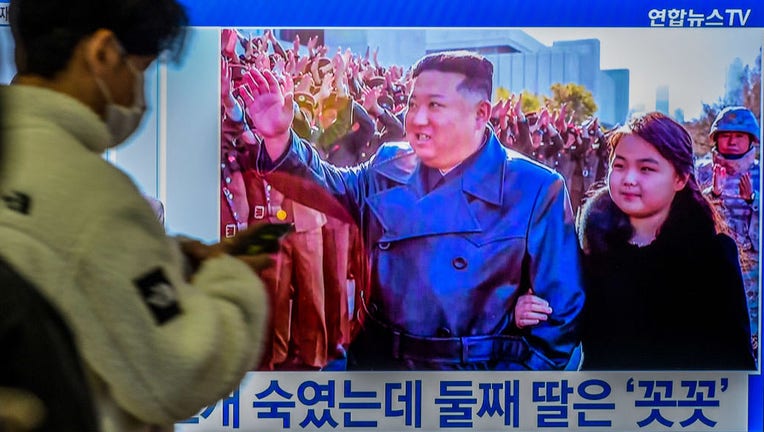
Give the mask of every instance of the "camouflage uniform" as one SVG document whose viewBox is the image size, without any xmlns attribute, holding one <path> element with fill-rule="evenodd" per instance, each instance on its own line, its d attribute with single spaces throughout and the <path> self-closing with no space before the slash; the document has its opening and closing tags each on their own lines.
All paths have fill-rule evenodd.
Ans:
<svg viewBox="0 0 764 432">
<path fill-rule="evenodd" d="M 754 339 L 758 341 L 759 282 L 759 242 L 760 168 L 757 149 L 754 145 L 743 155 L 731 157 L 719 153 L 715 148 L 712 152 L 712 158 L 699 160 L 697 164 L 697 179 L 703 191 L 723 217 L 729 228 L 729 233 L 735 240 L 739 248 L 751 324 L 751 333 Z M 758 125 L 750 111 L 742 107 L 729 107 L 720 112 L 711 128 L 710 138 L 716 143 L 716 132 L 744 132 L 750 134 L 752 143 L 759 141 Z M 726 169 L 726 178 L 721 192 L 718 196 L 713 193 L 713 165 L 720 165 Z M 749 201 L 740 196 L 739 186 L 741 177 L 749 174 L 753 190 L 753 199 Z"/>
</svg>

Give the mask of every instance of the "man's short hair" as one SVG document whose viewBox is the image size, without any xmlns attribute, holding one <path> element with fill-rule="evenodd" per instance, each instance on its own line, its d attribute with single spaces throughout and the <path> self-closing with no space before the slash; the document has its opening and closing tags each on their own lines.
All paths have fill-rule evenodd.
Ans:
<svg viewBox="0 0 764 432">
<path fill-rule="evenodd" d="M 188 18 L 184 8 L 175 0 L 14 0 L 10 2 L 9 19 L 17 50 L 16 61 L 19 73 L 40 75 L 47 78 L 52 78 L 66 67 L 77 44 L 83 39 L 99 29 L 111 30 L 129 55 L 156 56 L 166 51 L 175 59 L 179 59 L 185 37 Z"/>
<path fill-rule="evenodd" d="M 491 100 L 492 88 L 493 65 L 485 58 L 477 53 L 466 51 L 452 51 L 429 54 L 419 60 L 413 67 L 412 77 L 417 78 L 422 72 L 429 71 L 437 71 L 451 73 L 458 73 L 464 75 L 465 79 L 458 85 L 457 90 L 476 94 L 486 100 Z"/>
</svg>

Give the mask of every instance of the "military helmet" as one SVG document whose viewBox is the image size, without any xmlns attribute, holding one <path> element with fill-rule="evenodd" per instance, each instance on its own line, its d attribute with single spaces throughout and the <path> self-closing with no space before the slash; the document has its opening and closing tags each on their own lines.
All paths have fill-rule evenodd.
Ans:
<svg viewBox="0 0 764 432">
<path fill-rule="evenodd" d="M 752 111 L 742 106 L 734 106 L 732 107 L 727 107 L 718 113 L 711 127 L 709 135 L 712 141 L 716 142 L 716 134 L 720 132 L 742 132 L 751 135 L 753 141 L 760 142 L 760 131 L 758 123 Z"/>
</svg>

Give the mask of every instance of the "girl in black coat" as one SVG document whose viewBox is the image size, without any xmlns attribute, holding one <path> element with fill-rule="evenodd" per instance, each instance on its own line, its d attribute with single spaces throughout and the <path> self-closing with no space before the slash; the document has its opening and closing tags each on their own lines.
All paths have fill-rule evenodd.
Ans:
<svg viewBox="0 0 764 432">
<path fill-rule="evenodd" d="M 649 113 L 633 119 L 610 137 L 611 152 L 607 185 L 595 191 L 582 210 L 578 223 L 579 236 L 584 255 L 583 261 L 587 299 L 584 309 L 582 336 L 584 357 L 583 368 L 596 370 L 641 369 L 727 370 L 755 368 L 744 290 L 736 245 L 723 231 L 720 219 L 700 191 L 693 172 L 692 139 L 682 126 L 660 113 Z M 521 328 L 545 320 L 548 307 L 542 299 L 527 294 L 519 299 L 515 311 L 515 324 Z"/>
</svg>

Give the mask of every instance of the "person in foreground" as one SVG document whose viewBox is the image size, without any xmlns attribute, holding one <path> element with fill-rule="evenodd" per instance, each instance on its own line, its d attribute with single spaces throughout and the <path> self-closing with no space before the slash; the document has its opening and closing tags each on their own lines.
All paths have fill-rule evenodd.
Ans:
<svg viewBox="0 0 764 432">
<path fill-rule="evenodd" d="M 0 208 L 0 255 L 48 299 L 70 325 L 91 386 L 102 431 L 170 430 L 174 422 L 187 418 L 230 393 L 259 359 L 269 302 L 259 279 L 252 270 L 263 262 L 256 257 L 246 262 L 224 254 L 225 247 L 180 242 L 166 236 L 151 207 L 129 177 L 104 159 L 101 152 L 124 141 L 137 127 L 145 110 L 143 72 L 167 48 L 177 54 L 187 20 L 185 12 L 175 0 L 73 0 L 14 0 L 10 5 L 10 22 L 16 48 L 17 75 L 12 85 L 0 87 L 6 110 L 0 130 L 6 149 L 2 168 L 3 204 Z M 186 272 L 188 258 L 200 265 L 194 273 Z"/>
<path fill-rule="evenodd" d="M 692 138 L 683 127 L 661 113 L 653 112 L 636 117 L 610 136 L 611 153 L 607 185 L 595 191 L 584 206 L 579 222 L 579 235 L 584 254 L 584 270 L 587 299 L 585 307 L 582 334 L 584 357 L 583 368 L 591 370 L 642 369 L 736 370 L 754 368 L 748 316 L 737 248 L 734 241 L 726 234 L 720 217 L 700 191 L 693 169 Z M 537 319 L 543 315 L 535 305 L 544 303 L 540 298 L 526 296 L 518 302 L 516 313 L 518 317 Z"/>
<path fill-rule="evenodd" d="M 252 120 L 265 145 L 258 162 L 260 170 L 270 175 L 288 173 L 293 181 L 317 185 L 330 192 L 350 213 L 362 229 L 371 260 L 372 291 L 359 307 L 364 315 L 363 327 L 348 349 L 348 368 L 384 370 L 451 369 L 544 370 L 565 368 L 578 341 L 577 322 L 584 298 L 579 278 L 579 264 L 573 221 L 563 180 L 557 173 L 501 146 L 489 125 L 493 65 L 481 56 L 464 51 L 426 55 L 413 68 L 414 81 L 405 122 L 408 142 L 385 143 L 369 163 L 343 170 L 322 161 L 316 151 L 290 131 L 293 114 L 291 93 L 284 94 L 274 74 L 254 72 L 253 100 L 248 102 Z M 551 301 L 551 318 L 540 326 L 520 332 L 511 319 L 515 298 L 530 289 Z"/>
</svg>

